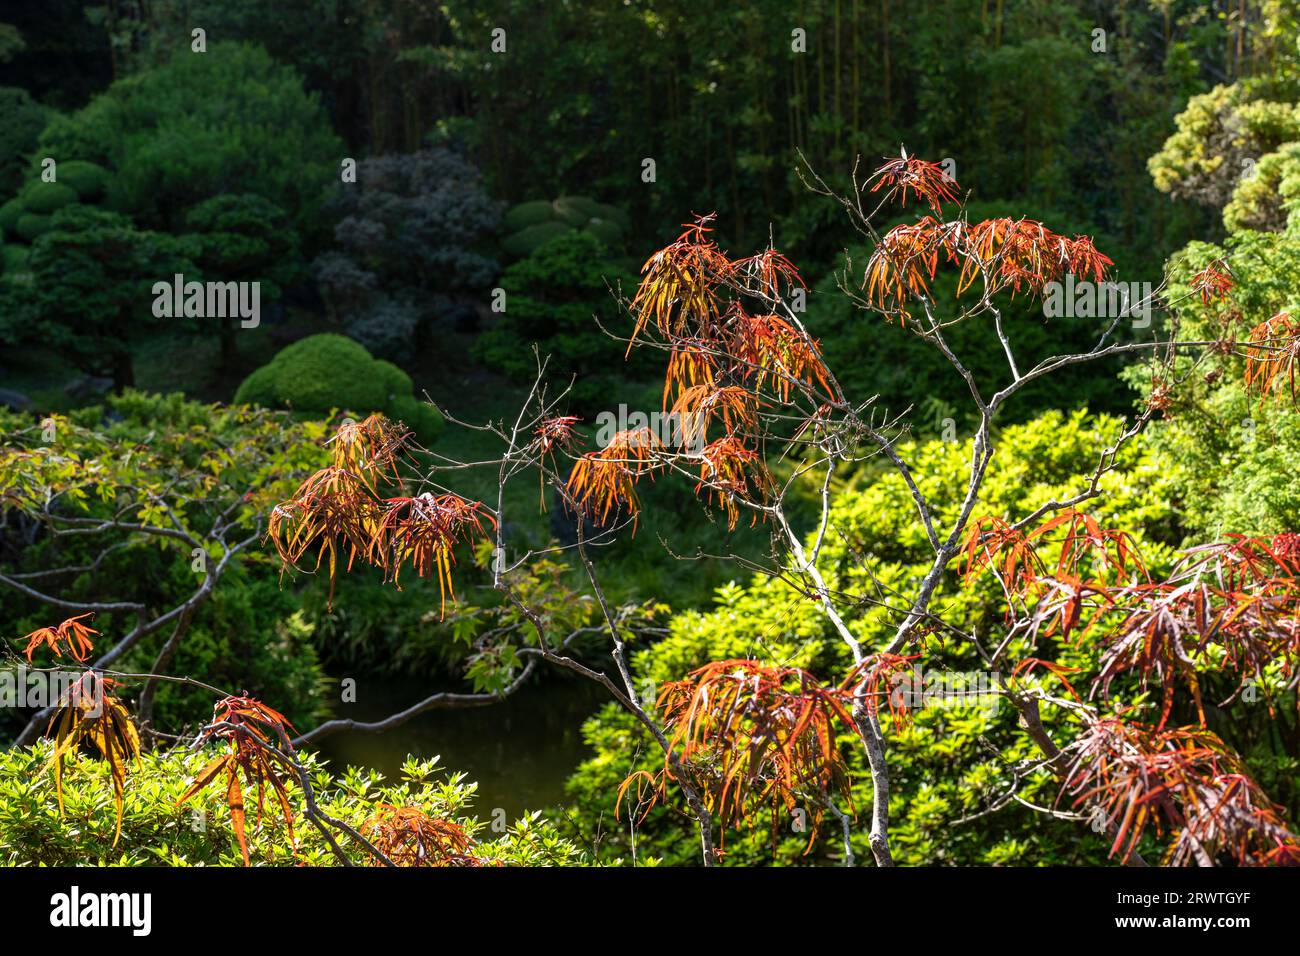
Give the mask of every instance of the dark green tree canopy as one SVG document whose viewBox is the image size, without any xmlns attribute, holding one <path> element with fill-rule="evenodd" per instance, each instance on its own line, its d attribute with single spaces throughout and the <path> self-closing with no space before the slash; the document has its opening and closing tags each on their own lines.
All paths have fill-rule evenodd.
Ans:
<svg viewBox="0 0 1300 956">
<path fill-rule="evenodd" d="M 214 42 L 205 53 L 178 53 L 161 67 L 118 80 L 79 112 L 55 119 L 42 135 L 37 153 L 63 160 L 87 160 L 107 165 L 112 171 L 107 194 L 108 205 L 150 227 L 178 227 L 186 209 L 217 195 L 228 192 L 257 194 L 281 206 L 300 229 L 312 226 L 329 184 L 337 182 L 344 149 L 317 98 L 304 90 L 301 77 L 290 67 L 279 65 L 262 48 L 247 44 Z"/>
<path fill-rule="evenodd" d="M 152 285 L 170 280 L 175 273 L 193 272 L 194 245 L 190 241 L 138 228 L 121 214 L 75 204 L 52 215 L 49 231 L 34 241 L 28 264 L 30 282 L 9 286 L 6 295 L 15 312 L 9 334 L 21 339 L 39 341 L 63 354 L 77 367 L 90 374 L 110 376 L 119 389 L 133 384 L 132 346 L 160 325 L 173 320 L 154 317 Z"/>
</svg>

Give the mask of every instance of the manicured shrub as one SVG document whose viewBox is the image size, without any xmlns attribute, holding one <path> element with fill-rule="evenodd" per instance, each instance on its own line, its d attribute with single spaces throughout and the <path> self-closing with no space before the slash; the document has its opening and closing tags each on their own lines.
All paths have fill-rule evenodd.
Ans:
<svg viewBox="0 0 1300 956">
<path fill-rule="evenodd" d="M 58 182 L 74 190 L 78 198 L 83 201 L 92 201 L 101 197 L 104 191 L 108 178 L 108 171 L 95 163 L 78 160 L 72 160 L 58 165 L 57 170 Z"/>
<path fill-rule="evenodd" d="M 234 400 L 239 403 L 258 405 L 265 407 L 275 407 L 278 403 L 275 387 L 277 371 L 271 362 L 249 374 L 237 389 Z"/>
<path fill-rule="evenodd" d="M 15 197 L 0 206 L 0 228 L 7 232 L 13 232 L 19 219 L 26 211 L 24 203 Z"/>
<path fill-rule="evenodd" d="M 503 222 L 505 235 L 501 245 L 508 256 L 515 259 L 527 258 L 549 240 L 573 231 L 583 231 L 595 237 L 606 249 L 616 249 L 621 246 L 629 225 L 629 217 L 618 208 L 581 196 L 563 196 L 551 202 L 537 200 L 523 203 L 512 208 L 506 215 Z"/>
<path fill-rule="evenodd" d="M 444 428 L 445 422 L 442 415 L 431 405 L 422 399 L 409 395 L 396 397 L 390 404 L 387 410 L 388 417 L 402 422 L 412 429 L 423 443 L 428 443 L 437 437 Z"/>
<path fill-rule="evenodd" d="M 580 197 L 561 197 L 554 202 L 556 213 L 562 221 L 575 228 L 581 228 L 595 214 L 590 208 L 595 205 L 591 200 Z"/>
<path fill-rule="evenodd" d="M 78 193 L 73 188 L 60 182 L 37 182 L 28 186 L 19 196 L 27 212 L 39 214 L 50 214 L 78 200 Z"/>
<path fill-rule="evenodd" d="M 241 385 L 235 394 L 235 402 L 290 409 L 299 415 L 320 417 L 335 409 L 358 415 L 380 412 L 403 421 L 416 431 L 421 441 L 427 443 L 435 440 L 442 428 L 442 419 L 435 410 L 414 398 L 410 377 L 391 363 L 376 359 L 360 344 L 344 336 L 333 334 L 323 334 L 308 337 L 281 350 L 268 365 L 254 371 Z"/>
<path fill-rule="evenodd" d="M 374 366 L 379 379 L 389 397 L 393 398 L 413 394 L 413 384 L 409 375 L 397 366 L 387 360 L 377 359 Z"/>
<path fill-rule="evenodd" d="M 25 213 L 18 219 L 14 230 L 17 235 L 28 242 L 32 242 L 49 231 L 51 217 L 47 215 L 38 215 L 30 213 Z"/>
<path fill-rule="evenodd" d="M 593 236 L 605 247 L 613 247 L 621 241 L 624 231 L 614 222 L 601 219 L 592 219 L 584 227 L 583 231 Z"/>
<path fill-rule="evenodd" d="M 631 226 L 630 216 L 622 209 L 611 204 L 599 203 L 593 203 L 591 217 L 613 222 L 626 232 Z"/>
<path fill-rule="evenodd" d="M 259 380 L 255 389 L 268 389 L 272 400 L 264 403 L 302 413 L 323 414 L 338 408 L 364 413 L 381 409 L 388 400 L 373 367 L 375 361 L 361 345 L 341 335 L 323 334 L 308 337 L 283 349 L 266 368 L 271 374 L 265 381 Z M 234 397 L 237 403 L 250 401 L 249 394 L 242 385 Z"/>
<path fill-rule="evenodd" d="M 0 262 L 2 262 L 4 275 L 11 277 L 18 273 L 26 270 L 27 266 L 29 253 L 27 247 L 16 244 L 5 244 L 0 249 Z"/>
<path fill-rule="evenodd" d="M 562 222 L 552 221 L 528 227 L 502 241 L 502 247 L 507 254 L 515 258 L 525 258 L 533 253 L 551 239 L 566 235 L 572 231 L 570 226 Z"/>
<path fill-rule="evenodd" d="M 532 200 L 517 205 L 507 211 L 503 219 L 503 228 L 507 234 L 518 232 L 528 227 L 554 221 L 557 217 L 551 202 L 547 200 Z"/>
</svg>

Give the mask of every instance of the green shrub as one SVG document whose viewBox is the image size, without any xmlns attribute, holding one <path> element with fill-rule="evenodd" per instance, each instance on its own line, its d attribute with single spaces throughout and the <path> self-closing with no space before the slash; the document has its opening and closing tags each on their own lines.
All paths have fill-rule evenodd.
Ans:
<svg viewBox="0 0 1300 956">
<path fill-rule="evenodd" d="M 277 370 L 269 363 L 249 374 L 236 391 L 234 401 L 241 403 L 275 408 L 278 404 L 275 387 L 277 379 Z"/>
<path fill-rule="evenodd" d="M 584 231 L 598 239 L 606 248 L 615 249 L 621 245 L 630 224 L 629 217 L 621 209 L 581 196 L 563 196 L 552 202 L 537 200 L 523 203 L 510 210 L 504 218 L 505 237 L 500 244 L 507 255 L 515 259 L 526 258 L 548 241 L 572 231 Z"/>
<path fill-rule="evenodd" d="M 92 201 L 102 196 L 108 179 L 108 172 L 103 167 L 93 163 L 79 160 L 73 160 L 60 164 L 57 168 L 58 182 L 71 188 L 81 201 Z"/>
<path fill-rule="evenodd" d="M 0 865 L 241 866 L 242 857 L 232 832 L 229 811 L 219 786 L 211 786 L 182 805 L 178 802 L 195 774 L 217 751 L 191 752 L 181 749 L 146 753 L 127 770 L 121 838 L 114 848 L 115 817 L 108 764 L 77 752 L 68 756 L 63 775 L 64 813 L 61 817 L 48 764 L 52 745 L 44 741 L 34 747 L 0 752 Z M 397 782 L 387 783 L 380 773 L 352 768 L 332 773 L 314 753 L 302 753 L 319 808 L 328 816 L 357 828 L 377 812 L 380 804 L 417 807 L 431 816 L 457 822 L 477 841 L 469 854 L 487 863 L 523 866 L 583 865 L 583 852 L 535 813 L 527 813 L 498 836 L 470 812 L 476 787 L 458 774 L 446 775 L 433 760 L 408 759 Z M 295 855 L 273 795 L 258 829 L 252 828 L 252 805 L 248 838 L 252 864 L 275 866 L 335 866 L 339 863 L 320 832 L 303 818 L 304 800 L 296 780 L 288 786 L 299 846 Z M 365 863 L 366 852 L 341 833 L 337 840 L 354 863 Z M 255 793 L 245 791 L 245 800 L 255 805 Z"/>
<path fill-rule="evenodd" d="M 887 716 L 891 762 L 891 846 L 900 865 L 1097 864 L 1105 862 L 1109 842 L 1075 823 L 1050 820 L 1024 807 L 1006 807 L 995 815 L 952 827 L 950 820 L 981 810 L 990 793 L 1006 786 L 1006 765 L 1034 763 L 1038 753 L 1017 725 L 1015 709 L 968 706 L 919 709 L 910 725 Z M 631 662 L 635 685 L 660 687 L 711 661 L 750 657 L 808 668 L 825 682 L 837 683 L 852 665 L 852 658 L 815 602 L 802 599 L 783 579 L 761 574 L 719 589 L 713 609 L 679 611 L 662 641 L 636 653 Z M 934 558 L 902 478 L 895 470 L 864 473 L 834 500 L 829 523 L 837 535 L 825 537 L 820 566 L 835 594 L 896 593 L 914 587 Z M 1117 419 L 1050 412 L 1026 424 L 1003 429 L 980 505 L 981 513 L 1020 514 L 1086 485 L 1100 451 L 1113 441 L 1122 426 Z M 1155 575 L 1167 566 L 1173 553 L 1162 536 L 1173 511 L 1168 463 L 1131 444 L 1101 482 L 1105 497 L 1088 509 L 1105 526 L 1134 532 Z M 610 704 L 583 729 L 594 752 L 569 781 L 574 821 L 583 830 L 610 816 L 619 784 L 634 769 L 661 770 L 662 753 L 627 713 Z M 969 470 L 970 438 L 964 441 L 911 443 L 900 449 L 946 525 L 960 507 Z M 988 575 L 965 587 L 956 568 L 942 577 L 934 606 L 962 633 L 997 634 L 1003 625 L 996 582 Z M 675 791 L 666 807 L 654 808 L 635 830 L 637 852 L 654 854 L 673 864 L 698 863 L 700 844 Z M 828 815 L 810 855 L 803 857 L 809 833 L 777 833 L 777 863 L 829 864 L 842 852 L 837 821 Z M 870 777 L 860 742 L 842 741 L 852 778 L 857 821 L 851 840 L 858 860 L 869 859 Z M 887 645 L 897 621 L 891 609 L 872 601 L 846 602 L 841 611 L 865 649 Z M 726 833 L 726 861 L 739 866 L 772 863 L 768 817 L 760 812 L 751 825 Z M 1066 646 L 1058 639 L 1044 639 L 1034 654 L 1095 672 L 1100 648 L 1090 643 Z M 1052 805 L 1059 787 L 1051 776 L 1037 771 L 1024 779 L 1021 794 L 1033 804 Z M 933 648 L 955 672 L 980 669 L 979 657 L 969 645 L 943 643 Z M 1062 747 L 1075 726 L 1065 710 L 1054 708 L 1043 714 Z M 628 833 L 611 831 L 603 847 L 614 853 L 629 852 Z M 986 740 L 1002 755 L 992 758 Z M 1028 655 L 1027 644 L 1011 653 Z"/>
<path fill-rule="evenodd" d="M 28 250 L 25 246 L 14 244 L 5 244 L 0 249 L 0 259 L 3 265 L 3 274 L 10 276 L 26 270 L 28 259 Z"/>
<path fill-rule="evenodd" d="M 550 240 L 567 234 L 572 231 L 571 227 L 563 222 L 551 221 L 528 227 L 502 240 L 502 249 L 513 258 L 526 258 Z"/>
<path fill-rule="evenodd" d="M 20 195 L 27 212 L 39 214 L 50 214 L 78 200 L 78 194 L 74 189 L 60 182 L 37 182 L 28 186 Z"/>
<path fill-rule="evenodd" d="M 556 214 L 562 221 L 575 228 L 581 228 L 594 214 L 590 209 L 595 205 L 592 200 L 581 197 L 561 197 L 553 203 Z"/>
<path fill-rule="evenodd" d="M 582 196 L 562 196 L 555 201 L 556 206 L 561 212 L 562 216 L 567 209 L 583 217 L 583 221 L 593 218 L 600 218 L 602 214 L 602 204 L 588 197 Z"/>
<path fill-rule="evenodd" d="M 34 148 L 40 135 L 46 124 L 46 109 L 34 101 L 26 90 L 18 87 L 0 87 L 0 194 L 15 192 L 20 187 L 27 158 Z"/>
<path fill-rule="evenodd" d="M 409 395 L 399 396 L 392 400 L 386 411 L 389 417 L 402 422 L 414 431 L 421 442 L 428 444 L 438 437 L 444 429 L 445 421 L 442 415 L 431 405 L 421 399 Z"/>
<path fill-rule="evenodd" d="M 7 232 L 13 232 L 19 219 L 26 211 L 24 204 L 21 200 L 15 198 L 9 200 L 0 206 L 0 228 Z"/>
<path fill-rule="evenodd" d="M 376 374 L 385 392 L 390 399 L 413 394 L 413 384 L 409 375 L 397 366 L 387 360 L 379 359 L 375 361 Z"/>
<path fill-rule="evenodd" d="M 38 215 L 30 213 L 25 213 L 19 217 L 14 230 L 18 236 L 27 241 L 32 242 L 49 232 L 51 216 L 47 215 Z"/>
<path fill-rule="evenodd" d="M 289 409 L 302 415 L 318 417 L 340 410 L 359 415 L 381 412 L 407 423 L 424 443 L 432 442 L 442 430 L 442 420 L 436 411 L 413 398 L 410 376 L 391 363 L 374 359 L 366 349 L 355 341 L 337 334 L 321 334 L 306 338 L 283 349 L 268 364 L 249 375 L 236 392 L 234 401 Z"/>
<path fill-rule="evenodd" d="M 630 229 L 631 223 L 630 217 L 623 209 L 609 204 L 599 203 L 594 203 L 592 207 L 592 218 L 595 218 L 615 223 L 623 231 Z"/>
<path fill-rule="evenodd" d="M 269 388 L 272 400 L 266 404 L 308 414 L 326 414 L 333 409 L 345 409 L 363 414 L 382 409 L 388 400 L 374 366 L 375 361 L 361 345 L 341 335 L 323 334 L 305 338 L 282 349 L 267 367 L 273 373 L 266 382 L 258 382 L 257 389 Z M 250 396 L 241 385 L 234 398 L 236 403 L 249 402 Z"/>
<path fill-rule="evenodd" d="M 588 232 L 560 227 L 560 233 L 508 268 L 500 280 L 508 295 L 509 308 L 475 341 L 474 352 L 481 360 L 521 384 L 530 381 L 536 370 L 531 348 L 535 342 L 550 359 L 549 372 L 560 380 L 577 379 L 568 398 L 575 412 L 595 414 L 632 399 L 637 384 L 656 375 L 656 357 L 648 350 L 635 350 L 625 357 L 626 347 L 604 333 L 592 316 L 598 316 L 606 328 L 618 327 L 617 305 L 608 290 L 611 283 L 630 288 L 635 279 L 611 264 L 600 241 Z"/>
<path fill-rule="evenodd" d="M 535 200 L 519 204 L 511 208 L 505 215 L 503 219 L 503 225 L 505 233 L 515 233 L 532 226 L 554 221 L 558 218 L 550 200 Z"/>
<path fill-rule="evenodd" d="M 604 246 L 608 248 L 617 246 L 623 237 L 623 231 L 615 222 L 602 219 L 593 219 L 586 224 L 583 230 L 597 239 Z"/>
</svg>

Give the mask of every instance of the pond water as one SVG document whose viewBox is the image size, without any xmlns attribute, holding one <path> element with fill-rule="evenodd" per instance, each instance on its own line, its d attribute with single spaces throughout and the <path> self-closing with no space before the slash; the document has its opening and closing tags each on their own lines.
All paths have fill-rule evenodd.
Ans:
<svg viewBox="0 0 1300 956">
<path fill-rule="evenodd" d="M 524 810 L 540 809 L 564 803 L 564 780 L 590 752 L 580 736 L 582 722 L 612 698 L 599 686 L 585 680 L 553 680 L 531 683 L 504 701 L 485 707 L 429 711 L 392 730 L 378 734 L 354 732 L 337 733 L 322 740 L 316 748 L 337 770 L 346 764 L 379 769 L 391 782 L 400 779 L 400 768 L 408 753 L 422 759 L 440 755 L 440 764 L 450 771 L 465 771 L 468 781 L 479 783 L 474 807 L 480 817 L 489 817 L 494 808 L 503 808 L 511 822 Z M 358 688 L 383 686 L 383 696 L 361 692 L 356 703 L 337 706 L 335 716 L 371 721 L 380 719 L 415 703 L 432 693 L 427 681 L 387 678 L 358 681 Z"/>
</svg>

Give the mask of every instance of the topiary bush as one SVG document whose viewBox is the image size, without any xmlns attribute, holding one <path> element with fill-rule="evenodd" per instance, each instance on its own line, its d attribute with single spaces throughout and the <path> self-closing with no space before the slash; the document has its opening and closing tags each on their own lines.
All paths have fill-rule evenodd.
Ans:
<svg viewBox="0 0 1300 956">
<path fill-rule="evenodd" d="M 584 197 L 566 197 L 559 197 L 553 204 L 556 214 L 562 221 L 575 228 L 581 228 L 595 214 L 591 211 L 595 202 Z"/>
<path fill-rule="evenodd" d="M 57 171 L 58 182 L 72 189 L 81 201 L 94 201 L 103 195 L 109 175 L 105 168 L 94 163 L 80 160 L 73 160 L 59 164 Z"/>
<path fill-rule="evenodd" d="M 248 376 L 236 392 L 234 402 L 289 409 L 301 415 L 322 416 L 337 408 L 361 415 L 377 411 L 404 422 L 426 443 L 435 440 L 443 425 L 442 417 L 435 409 L 415 399 L 410 377 L 389 362 L 375 359 L 362 345 L 344 336 L 327 333 L 308 337 L 281 350 L 269 363 Z"/>
<path fill-rule="evenodd" d="M 615 248 L 621 241 L 624 232 L 617 224 L 609 220 L 597 219 L 591 219 L 583 228 L 583 232 L 595 237 L 605 248 Z"/>
<path fill-rule="evenodd" d="M 554 221 L 555 217 L 555 211 L 550 201 L 546 200 L 534 200 L 518 204 L 510 209 L 503 218 L 503 227 L 507 234 L 518 232 L 528 227 Z"/>
<path fill-rule="evenodd" d="M 108 174 L 103 168 L 88 162 L 71 161 L 57 167 L 58 182 L 32 181 L 17 196 L 0 206 L 0 232 L 31 242 L 50 229 L 50 215 L 84 200 L 92 200 L 101 195 Z"/>
<path fill-rule="evenodd" d="M 383 385 L 390 397 L 409 395 L 413 393 L 413 384 L 409 375 L 403 370 L 387 360 L 378 359 L 373 363 Z"/>
<path fill-rule="evenodd" d="M 3 267 L 3 275 L 11 278 L 16 275 L 26 270 L 28 258 L 28 250 L 25 246 L 14 244 L 5 244 L 0 249 L 0 263 Z"/>
<path fill-rule="evenodd" d="M 26 211 L 22 202 L 15 197 L 0 206 L 0 228 L 7 233 L 14 232 L 18 221 Z"/>
<path fill-rule="evenodd" d="M 59 182 L 35 182 L 23 190 L 19 197 L 27 213 L 50 214 L 78 200 L 78 193 L 71 187 Z"/>
<path fill-rule="evenodd" d="M 516 205 L 507 212 L 503 221 L 505 235 L 501 243 L 503 251 L 513 260 L 529 257 L 548 241 L 576 230 L 592 235 L 608 250 L 620 250 L 630 225 L 629 217 L 621 209 L 581 196 L 562 196 L 553 201 L 533 200 Z"/>
<path fill-rule="evenodd" d="M 235 403 L 243 403 L 256 397 L 264 400 L 258 402 L 305 413 L 326 413 L 335 408 L 371 411 L 381 408 L 387 402 L 373 368 L 374 360 L 361 345 L 343 336 L 331 334 L 309 336 L 283 349 L 266 368 L 270 375 L 259 377 L 256 392 L 251 393 L 242 386 L 235 394 Z"/>
<path fill-rule="evenodd" d="M 527 258 L 549 241 L 558 237 L 565 236 L 574 231 L 568 224 L 558 221 L 552 221 L 530 226 L 502 240 L 502 248 L 511 258 L 518 259 Z"/>
<path fill-rule="evenodd" d="M 411 428 L 421 440 L 427 444 L 440 434 L 445 424 L 443 417 L 433 406 L 422 400 L 411 395 L 396 397 L 390 402 L 386 412 L 390 418 L 401 421 Z"/>
<path fill-rule="evenodd" d="M 635 279 L 611 262 L 600 242 L 587 232 L 561 227 L 560 234 L 545 242 L 524 259 L 509 266 L 500 281 L 507 294 L 507 308 L 474 343 L 474 354 L 482 361 L 523 385 L 536 373 L 531 347 L 535 342 L 550 359 L 549 372 L 559 380 L 576 379 L 568 397 L 573 412 L 591 416 L 633 398 L 636 383 L 653 379 L 653 365 L 646 352 L 638 351 L 626 356 L 626 346 L 601 330 L 619 328 L 619 310 L 610 288 L 630 288 Z"/>
<path fill-rule="evenodd" d="M 31 213 L 25 213 L 19 217 L 13 231 L 21 238 L 30 243 L 49 232 L 51 225 L 51 215 L 39 215 Z"/>
</svg>

